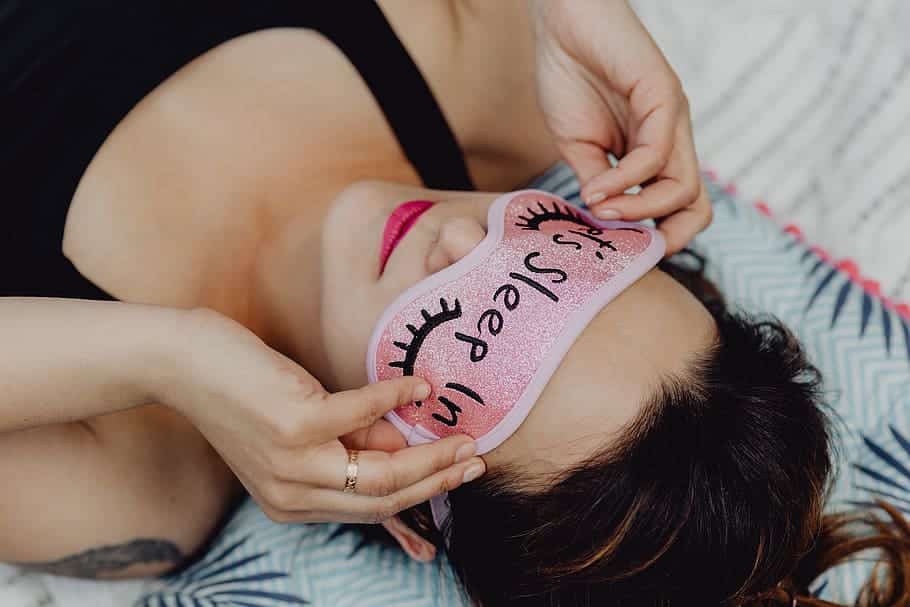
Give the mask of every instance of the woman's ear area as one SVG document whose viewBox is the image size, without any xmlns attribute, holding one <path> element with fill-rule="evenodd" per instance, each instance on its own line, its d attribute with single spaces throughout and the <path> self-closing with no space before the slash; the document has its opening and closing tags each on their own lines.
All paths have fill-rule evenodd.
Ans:
<svg viewBox="0 0 910 607">
<path fill-rule="evenodd" d="M 428 562 L 434 560 L 436 556 L 436 547 L 426 539 L 421 536 L 407 525 L 397 516 L 395 516 L 383 522 L 382 525 L 412 559 L 422 562 Z"/>
</svg>

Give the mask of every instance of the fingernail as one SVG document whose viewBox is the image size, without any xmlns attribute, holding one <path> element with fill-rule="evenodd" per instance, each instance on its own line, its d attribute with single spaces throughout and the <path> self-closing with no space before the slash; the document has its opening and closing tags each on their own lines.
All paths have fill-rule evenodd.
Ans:
<svg viewBox="0 0 910 607">
<path fill-rule="evenodd" d="M 595 210 L 594 212 L 595 216 L 601 219 L 608 220 L 614 220 L 618 219 L 622 216 L 621 212 L 615 209 L 607 208 L 608 209 Z"/>
<path fill-rule="evenodd" d="M 457 449 L 455 456 L 455 463 L 460 463 L 465 461 L 471 457 L 476 453 L 477 448 L 476 443 L 472 441 L 463 445 Z"/>
<path fill-rule="evenodd" d="M 479 478 L 483 474 L 484 470 L 484 466 L 478 463 L 469 467 L 465 472 L 463 478 L 463 483 L 468 483 Z"/>
<path fill-rule="evenodd" d="M 413 393 L 413 398 L 418 401 L 426 399 L 430 395 L 431 391 L 431 387 L 428 383 L 423 383 L 416 387 Z"/>
<path fill-rule="evenodd" d="M 586 204 L 591 205 L 601 202 L 606 199 L 606 194 L 603 192 L 599 192 L 592 195 L 586 200 Z"/>
</svg>

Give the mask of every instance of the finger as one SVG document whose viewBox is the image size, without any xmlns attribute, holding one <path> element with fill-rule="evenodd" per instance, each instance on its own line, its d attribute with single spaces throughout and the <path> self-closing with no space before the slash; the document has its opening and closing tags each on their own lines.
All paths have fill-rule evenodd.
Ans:
<svg viewBox="0 0 910 607">
<path fill-rule="evenodd" d="M 693 237 L 709 225 L 713 217 L 713 208 L 706 188 L 702 185 L 701 192 L 695 203 L 684 209 L 673 214 L 658 222 L 658 227 L 665 237 L 667 246 L 666 255 L 668 256 L 678 252 L 687 246 Z"/>
<path fill-rule="evenodd" d="M 665 178 L 658 181 L 644 189 L 638 194 L 621 195 L 611 199 L 606 203 L 594 206 L 590 209 L 594 215 L 602 219 L 622 219 L 630 221 L 665 217 L 689 205 L 696 195 L 674 179 Z"/>
<path fill-rule="evenodd" d="M 613 219 L 620 217 L 631 220 L 653 217 L 658 218 L 658 227 L 664 235 L 667 245 L 666 256 L 672 255 L 683 249 L 697 233 L 710 224 L 713 216 L 713 208 L 698 167 L 690 121 L 687 116 L 682 116 L 677 128 L 677 139 L 675 147 L 661 180 L 644 188 L 638 195 L 615 198 L 594 209 L 595 214 L 603 217 L 608 208 L 616 212 L 604 218 Z"/>
<path fill-rule="evenodd" d="M 651 146 L 642 146 L 633 150 L 619 161 L 618 165 L 597 176 L 582 188 L 582 198 L 588 206 L 593 206 L 604 201 L 611 201 L 615 197 L 621 195 L 628 190 L 645 182 L 657 176 L 665 166 L 666 158 Z"/>
<path fill-rule="evenodd" d="M 656 107 L 652 112 L 646 114 L 636 136 L 630 139 L 630 151 L 621 158 L 617 166 L 603 172 L 582 187 L 582 198 L 587 204 L 592 205 L 622 193 L 657 176 L 666 165 L 669 160 L 675 137 L 678 112 L 672 104 L 665 104 Z"/>
<path fill-rule="evenodd" d="M 419 378 L 407 376 L 367 385 L 362 388 L 326 395 L 312 423 L 315 428 L 316 436 L 328 441 L 362 428 L 368 428 L 389 411 L 399 406 L 425 399 L 430 394 L 430 386 L 426 381 Z"/>
<path fill-rule="evenodd" d="M 704 190 L 693 138 L 691 122 L 687 113 L 681 116 L 676 128 L 676 137 L 673 149 L 663 173 L 659 176 L 675 180 L 680 186 L 678 190 L 679 197 L 674 200 L 675 207 L 673 211 L 687 208 L 695 202 Z M 668 216 L 671 214 L 666 212 L 664 216 Z M 645 191 L 651 186 L 645 186 Z"/>
<path fill-rule="evenodd" d="M 588 141 L 571 140 L 560 142 L 558 147 L 563 157 L 575 173 L 581 186 L 584 187 L 588 182 L 612 168 L 607 156 L 606 150 L 599 144 Z"/>
<path fill-rule="evenodd" d="M 485 472 L 485 464 L 481 458 L 475 457 L 463 463 L 437 473 L 417 483 L 389 495 L 380 497 L 334 491 L 325 489 L 316 491 L 310 496 L 313 509 L 334 514 L 333 520 L 344 520 L 352 522 L 375 523 L 382 522 L 402 511 L 426 501 L 432 497 L 455 489 L 464 483 L 473 481 Z"/>
<path fill-rule="evenodd" d="M 696 234 L 709 225 L 713 217 L 713 208 L 701 174 L 695 150 L 691 121 L 687 116 L 680 122 L 675 153 L 681 158 L 674 165 L 675 175 L 683 186 L 682 190 L 693 195 L 691 203 L 684 202 L 682 209 L 657 220 L 658 227 L 664 235 L 667 247 L 666 256 L 674 254 L 685 248 Z"/>
<path fill-rule="evenodd" d="M 378 451 L 362 451 L 358 453 L 357 493 L 363 495 L 384 496 L 397 492 L 426 478 L 472 457 L 476 451 L 476 445 L 470 437 L 462 435 L 440 440 L 430 444 L 407 448 L 393 453 Z M 310 485 L 333 490 L 342 490 L 345 484 L 348 452 L 339 442 L 333 441 L 313 451 L 296 456 L 300 458 L 292 469 L 283 467 L 279 478 L 294 481 L 303 481 Z"/>
<path fill-rule="evenodd" d="M 374 450 L 390 452 L 397 451 L 408 446 L 404 436 L 388 420 L 380 419 L 370 427 L 357 430 L 339 438 L 347 449 Z"/>
<path fill-rule="evenodd" d="M 673 149 L 667 162 L 655 181 L 647 185 L 635 196 L 619 196 L 608 200 L 600 205 L 594 205 L 595 213 L 605 219 L 616 219 L 620 217 L 631 220 L 666 217 L 693 204 L 700 194 L 702 186 L 688 116 L 683 116 L 676 128 L 677 135 Z M 616 211 L 611 215 L 603 215 L 608 208 Z"/>
<path fill-rule="evenodd" d="M 259 506 L 262 511 L 271 519 L 277 522 L 285 522 L 276 518 L 277 512 L 269 498 L 275 496 L 267 496 L 260 486 L 253 482 L 251 478 L 239 471 L 235 471 L 236 476 L 252 498 Z"/>
</svg>

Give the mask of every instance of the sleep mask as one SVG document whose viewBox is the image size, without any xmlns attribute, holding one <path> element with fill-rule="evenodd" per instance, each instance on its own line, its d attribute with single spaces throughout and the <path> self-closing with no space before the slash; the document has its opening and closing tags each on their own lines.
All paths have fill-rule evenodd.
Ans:
<svg viewBox="0 0 910 607">
<path fill-rule="evenodd" d="M 420 281 L 396 298 L 380 317 L 369 342 L 366 366 L 371 383 L 409 374 L 427 379 L 433 390 L 427 399 L 396 408 L 385 417 L 405 436 L 409 445 L 423 444 L 461 432 L 475 438 L 480 455 L 502 444 L 522 423 L 574 341 L 598 312 L 609 302 L 656 265 L 666 249 L 662 234 L 644 225 L 620 221 L 602 221 L 562 199 L 542 191 L 526 190 L 501 195 L 489 208 L 487 236 L 469 254 L 448 267 Z"/>
</svg>

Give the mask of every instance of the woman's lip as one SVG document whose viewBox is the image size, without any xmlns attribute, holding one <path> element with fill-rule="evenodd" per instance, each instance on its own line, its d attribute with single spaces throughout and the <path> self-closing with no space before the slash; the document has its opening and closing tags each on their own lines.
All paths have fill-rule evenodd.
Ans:
<svg viewBox="0 0 910 607">
<path fill-rule="evenodd" d="M 392 211 L 386 223 L 382 239 L 380 253 L 380 275 L 381 275 L 390 256 L 396 247 L 405 235 L 413 226 L 419 217 L 435 203 L 424 200 L 413 200 L 401 204 Z"/>
</svg>

